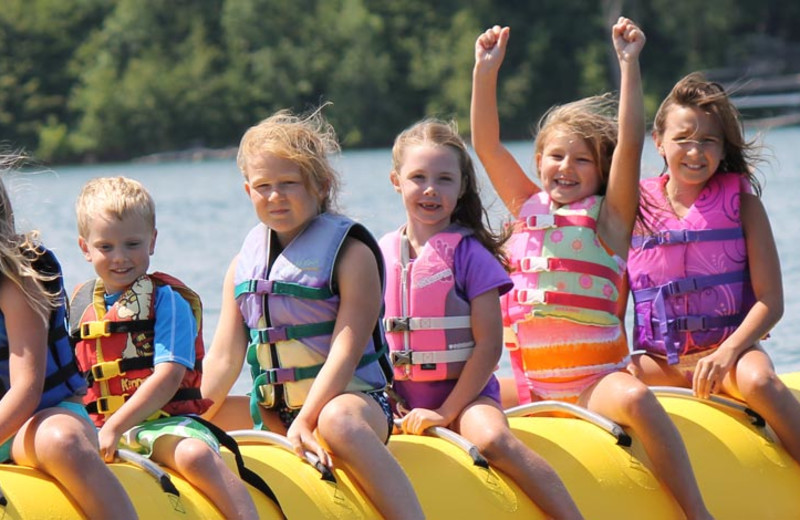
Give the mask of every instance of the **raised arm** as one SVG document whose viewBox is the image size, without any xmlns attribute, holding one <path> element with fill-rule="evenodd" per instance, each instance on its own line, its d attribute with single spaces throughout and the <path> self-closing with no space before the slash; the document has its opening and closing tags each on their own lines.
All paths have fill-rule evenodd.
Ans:
<svg viewBox="0 0 800 520">
<path fill-rule="evenodd" d="M 207 419 L 212 418 L 217 412 L 239 376 L 244 362 L 248 340 L 240 310 L 234 297 L 234 276 L 237 261 L 235 258 L 231 263 L 224 279 L 221 312 L 211 347 L 207 352 L 203 361 L 203 375 L 201 389 L 203 397 L 211 399 L 215 402 L 204 415 Z"/>
<path fill-rule="evenodd" d="M 473 72 L 473 86 L 471 104 L 471 132 L 472 144 L 498 195 L 510 212 L 516 217 L 522 205 L 530 196 L 539 191 L 538 186 L 528 178 L 524 171 L 511 154 L 500 142 L 499 119 L 497 105 L 497 83 L 499 70 L 504 57 L 511 28 L 495 26 L 478 36 L 475 46 L 475 64 Z"/>
<path fill-rule="evenodd" d="M 606 199 L 600 218 L 600 234 L 604 241 L 619 255 L 626 259 L 639 200 L 639 192 L 638 188 L 642 150 L 645 132 L 644 109 L 639 60 L 639 56 L 645 43 L 645 35 L 630 19 L 620 17 L 612 29 L 612 39 L 619 62 L 621 78 L 620 90 L 618 142 L 613 155 L 606 194 Z"/>
</svg>

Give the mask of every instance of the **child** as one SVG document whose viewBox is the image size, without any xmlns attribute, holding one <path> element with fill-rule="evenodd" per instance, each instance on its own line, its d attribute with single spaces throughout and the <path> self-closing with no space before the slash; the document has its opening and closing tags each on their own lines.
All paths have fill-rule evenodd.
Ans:
<svg viewBox="0 0 800 520">
<path fill-rule="evenodd" d="M 723 392 L 744 400 L 767 420 L 793 458 L 800 462 L 800 405 L 777 376 L 769 358 L 759 342 L 779 320 L 783 312 L 783 298 L 779 259 L 766 212 L 758 196 L 761 190 L 752 170 L 757 159 L 753 144 L 745 141 L 738 112 L 720 86 L 695 73 L 680 80 L 658 109 L 652 137 L 665 163 L 665 174 L 641 182 L 642 215 L 636 226 L 629 256 L 629 278 L 635 306 L 634 347 L 648 352 L 634 360 L 634 369 L 645 383 L 693 387 L 695 395 L 706 399 L 712 392 Z"/>
<path fill-rule="evenodd" d="M 66 330 L 66 303 L 60 266 L 52 252 L 37 244 L 35 233 L 20 234 L 16 232 L 13 212 L 7 191 L 0 181 L 0 276 L 4 282 L 0 284 L 0 420 L 0 462 L 12 461 L 22 466 L 32 467 L 50 475 L 62 485 L 89 518 L 136 518 L 136 513 L 124 489 L 99 456 L 96 431 L 82 405 L 80 395 L 86 392 L 86 385 L 77 368 Z M 0 160 L 0 169 L 11 168 L 18 158 L 4 155 Z"/>
<path fill-rule="evenodd" d="M 365 227 L 332 212 L 340 182 L 326 155 L 339 149 L 332 129 L 317 111 L 306 119 L 281 111 L 248 130 L 241 141 L 237 161 L 245 179 L 244 188 L 261 223 L 250 231 L 237 257 L 233 259 L 224 281 L 221 313 L 214 341 L 204 364 L 203 394 L 221 404 L 238 376 L 246 355 L 254 378 L 251 413 L 257 427 L 264 422 L 272 429 L 285 433 L 300 456 L 307 450 L 315 453 L 324 464 L 331 466 L 331 452 L 343 462 L 379 511 L 385 518 L 423 518 L 422 511 L 409 481 L 385 445 L 390 433 L 392 416 L 384 389 L 391 374 L 379 320 L 383 266 L 377 244 Z M 230 412 L 216 403 L 207 414 L 231 428 Z"/>
<path fill-rule="evenodd" d="M 175 279 L 161 273 L 147 274 L 150 257 L 154 252 L 156 235 L 154 203 L 148 192 L 135 180 L 118 177 L 93 179 L 83 187 L 76 204 L 80 249 L 99 277 L 78 287 L 71 298 L 71 329 L 77 338 L 76 355 L 81 369 L 89 375 L 90 386 L 84 402 L 99 430 L 100 452 L 107 462 L 113 460 L 118 444 L 140 452 L 176 471 L 208 497 L 226 518 L 257 518 L 257 512 L 245 485 L 226 465 L 220 455 L 218 441 L 206 427 L 184 414 L 200 414 L 211 404 L 199 396 L 200 373 L 195 370 L 195 359 L 202 355 L 201 309 L 198 296 Z"/>
<path fill-rule="evenodd" d="M 508 249 L 515 289 L 503 298 L 503 311 L 516 372 L 524 372 L 525 385 L 519 397 L 524 402 L 532 398 L 572 401 L 637 431 L 657 474 L 690 518 L 709 518 L 696 483 L 686 450 L 674 425 L 649 389 L 625 370 L 629 353 L 624 332 L 623 272 L 637 207 L 637 187 L 644 128 L 641 83 L 638 58 L 646 38 L 629 19 L 620 18 L 611 30 L 621 72 L 618 138 L 614 120 L 598 112 L 604 100 L 591 98 L 552 109 L 544 116 L 537 138 L 535 159 L 542 185 L 541 190 L 526 175 L 500 141 L 496 99 L 497 78 L 509 35 L 509 28 L 493 27 L 477 39 L 471 116 L 474 147 L 502 201 L 517 219 Z"/>
<path fill-rule="evenodd" d="M 397 137 L 393 150 L 392 184 L 402 196 L 408 222 L 398 230 L 383 237 L 380 243 L 387 268 L 386 329 L 395 372 L 394 390 L 398 397 L 398 411 L 406 412 L 401 426 L 406 433 L 421 434 L 430 426 L 450 427 L 475 444 L 491 463 L 508 474 L 543 511 L 555 518 L 581 518 L 580 513 L 558 476 L 549 465 L 512 435 L 500 404 L 499 383 L 492 373 L 502 353 L 502 325 L 499 296 L 511 289 L 512 284 L 502 265 L 501 241 L 486 226 L 472 161 L 454 126 L 434 120 L 426 120 L 412 126 Z"/>
</svg>

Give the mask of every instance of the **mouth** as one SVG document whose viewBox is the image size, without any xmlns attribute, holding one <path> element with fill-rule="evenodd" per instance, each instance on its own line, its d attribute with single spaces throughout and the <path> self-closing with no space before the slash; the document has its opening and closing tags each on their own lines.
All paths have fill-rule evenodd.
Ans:
<svg viewBox="0 0 800 520">
<path fill-rule="evenodd" d="M 579 183 L 575 181 L 564 178 L 558 178 L 554 179 L 554 181 L 557 186 L 564 187 L 573 187 L 578 185 Z"/>
<path fill-rule="evenodd" d="M 694 171 L 700 171 L 704 169 L 705 169 L 706 165 L 704 164 L 688 164 L 684 163 L 684 167 L 689 170 Z"/>
<path fill-rule="evenodd" d="M 428 202 L 426 203 L 420 203 L 419 205 L 422 209 L 426 210 L 431 211 L 438 209 L 440 206 L 440 204 Z"/>
</svg>

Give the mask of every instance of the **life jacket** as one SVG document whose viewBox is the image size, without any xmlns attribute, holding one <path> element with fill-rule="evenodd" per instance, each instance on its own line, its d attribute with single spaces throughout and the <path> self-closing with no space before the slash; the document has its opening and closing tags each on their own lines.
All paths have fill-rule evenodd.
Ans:
<svg viewBox="0 0 800 520">
<path fill-rule="evenodd" d="M 74 352 L 70 343 L 67 330 L 67 308 L 61 268 L 54 254 L 43 247 L 39 247 L 35 250 L 27 250 L 23 254 L 31 260 L 31 268 L 51 279 L 41 282 L 47 292 L 60 295 L 61 306 L 51 311 L 48 322 L 46 365 L 43 394 L 36 410 L 41 410 L 55 405 L 67 398 L 85 393 L 86 385 L 75 361 Z M 9 346 L 5 325 L 5 318 L 0 312 L 0 394 L 0 398 L 10 389 Z"/>
<path fill-rule="evenodd" d="M 77 287 L 71 299 L 70 333 L 75 344 L 76 357 L 89 385 L 84 403 L 95 424 L 100 427 L 110 415 L 117 411 L 124 403 L 153 372 L 155 310 L 156 290 L 158 286 L 168 285 L 190 303 L 197 325 L 195 344 L 195 369 L 186 370 L 178 391 L 157 415 L 201 414 L 209 408 L 213 401 L 202 398 L 200 391 L 202 360 L 204 356 L 202 328 L 202 305 L 199 296 L 176 278 L 163 273 L 154 273 L 137 279 L 107 311 L 104 298 L 105 288 L 101 279 L 91 280 Z"/>
<path fill-rule="evenodd" d="M 629 279 L 634 302 L 634 347 L 665 356 L 670 364 L 678 364 L 679 356 L 712 348 L 718 345 L 738 327 L 755 300 L 750 280 L 746 245 L 740 218 L 740 203 L 743 178 L 740 174 L 727 173 L 712 175 L 685 218 L 677 218 L 664 193 L 668 175 L 641 181 L 641 190 L 648 220 L 646 226 L 636 225 L 629 255 Z"/>
<path fill-rule="evenodd" d="M 314 218 L 303 231 L 270 262 L 273 247 L 279 247 L 275 233 L 260 223 L 249 232 L 239 253 L 235 275 L 235 296 L 249 333 L 250 341 L 247 351 L 247 359 L 253 379 L 253 391 L 251 395 L 251 414 L 257 427 L 261 424 L 259 405 L 269 408 L 283 405 L 295 410 L 302 407 L 314 379 L 328 356 L 340 301 L 334 277 L 335 264 L 340 250 L 347 236 L 364 242 L 374 252 L 383 284 L 383 261 L 376 241 L 364 227 L 345 217 L 324 213 Z M 379 319 L 346 391 L 369 391 L 383 389 L 391 378 L 391 369 Z M 282 388 L 282 397 L 276 393 L 277 386 Z"/>
<path fill-rule="evenodd" d="M 474 346 L 470 320 L 470 304 L 455 292 L 454 256 L 457 246 L 470 231 L 460 226 L 452 225 L 428 240 L 414 261 L 410 261 L 408 238 L 403 228 L 386 235 L 379 242 L 387 266 L 386 313 L 384 326 L 396 380 L 435 381 L 458 378 L 467 359 L 471 356 Z"/>
<path fill-rule="evenodd" d="M 511 353 L 512 366 L 521 400 L 528 402 L 533 381 L 551 381 L 556 384 L 595 374 L 615 371 L 624 366 L 628 356 L 627 342 L 617 312 L 624 262 L 606 249 L 597 236 L 597 220 L 603 200 L 603 196 L 593 196 L 553 209 L 549 196 L 543 190 L 529 198 L 522 206 L 518 219 L 512 223 L 513 233 L 506 246 L 512 269 L 513 290 L 500 298 L 505 328 L 504 340 Z"/>
</svg>

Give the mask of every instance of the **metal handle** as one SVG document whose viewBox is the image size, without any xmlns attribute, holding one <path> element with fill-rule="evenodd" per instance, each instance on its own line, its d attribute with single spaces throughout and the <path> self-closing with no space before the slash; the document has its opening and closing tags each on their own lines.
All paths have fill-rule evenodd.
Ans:
<svg viewBox="0 0 800 520">
<path fill-rule="evenodd" d="M 579 406 L 565 402 L 548 400 L 526 404 L 506 409 L 505 413 L 507 417 L 521 417 L 554 412 L 564 413 L 591 423 L 596 425 L 615 437 L 617 445 L 628 447 L 632 445 L 632 439 L 619 425 L 601 415 Z"/>
<path fill-rule="evenodd" d="M 687 388 L 667 386 L 654 386 L 650 388 L 653 393 L 660 396 L 669 396 L 678 397 L 700 401 L 709 402 L 724 408 L 728 408 L 746 414 L 750 419 L 752 424 L 758 427 L 762 427 L 766 426 L 766 421 L 762 416 L 741 402 L 735 399 L 714 394 L 710 395 L 707 400 L 696 396 L 691 389 Z"/>
<path fill-rule="evenodd" d="M 470 456 L 474 465 L 488 469 L 489 464 L 486 458 L 481 454 L 476 446 L 463 437 L 449 429 L 438 426 L 428 427 L 424 432 L 426 435 L 442 439 L 458 447 Z M 397 428 L 402 428 L 402 419 L 395 419 L 394 423 Z"/>
<path fill-rule="evenodd" d="M 256 443 L 278 446 L 295 454 L 294 448 L 290 441 L 284 436 L 273 432 L 256 430 L 235 430 L 227 433 L 237 441 Z M 312 451 L 305 451 L 303 459 L 318 471 L 321 475 L 322 480 L 334 483 L 337 482 L 335 477 L 331 469 L 321 462 L 319 458 Z"/>
<path fill-rule="evenodd" d="M 156 479 L 159 483 L 163 491 L 176 496 L 180 496 L 179 492 L 172 482 L 169 475 L 156 464 L 147 458 L 132 451 L 124 449 L 118 449 L 117 454 L 118 458 L 130 464 L 138 467 L 144 470 Z"/>
</svg>

